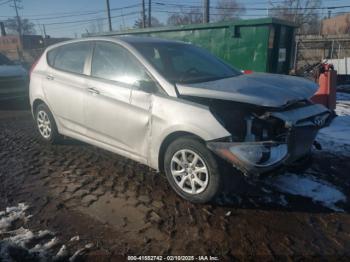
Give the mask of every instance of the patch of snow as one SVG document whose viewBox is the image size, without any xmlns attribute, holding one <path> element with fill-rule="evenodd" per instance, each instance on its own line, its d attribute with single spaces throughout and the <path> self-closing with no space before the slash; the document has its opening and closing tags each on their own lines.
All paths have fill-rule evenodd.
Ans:
<svg viewBox="0 0 350 262">
<path fill-rule="evenodd" d="M 36 233 L 22 227 L 12 230 L 10 230 L 14 223 L 18 221 L 25 223 L 32 215 L 26 216 L 25 212 L 28 208 L 27 204 L 21 203 L 17 206 L 11 207 L 7 207 L 5 211 L 0 211 L 0 261 L 14 261 L 10 254 L 9 250 L 14 248 L 23 249 L 28 257 L 25 259 L 32 261 L 51 261 L 55 260 L 60 261 L 67 261 L 69 254 L 66 245 L 62 245 L 58 252 L 54 256 L 53 252 L 53 248 L 59 244 L 59 241 L 55 234 L 48 230 L 41 230 Z M 74 261 L 81 255 L 94 246 L 92 243 L 89 243 L 75 253 L 69 260 Z M 80 237 L 75 235 L 70 241 L 79 241 Z M 50 236 L 49 240 L 45 239 Z"/>
<path fill-rule="evenodd" d="M 14 235 L 4 240 L 14 244 L 22 247 L 25 248 L 25 247 L 30 241 L 34 239 L 34 235 L 33 232 L 27 229 L 24 229 L 22 226 L 20 229 L 13 231 L 10 233 Z"/>
<path fill-rule="evenodd" d="M 69 259 L 70 262 L 72 262 L 76 261 L 77 258 L 85 253 L 90 249 L 94 247 L 94 244 L 93 243 L 89 243 L 85 245 L 86 246 L 76 251 Z"/>
<path fill-rule="evenodd" d="M 315 203 L 319 203 L 326 207 L 335 211 L 343 211 L 342 209 L 336 206 L 337 203 L 346 201 L 346 196 L 334 186 L 325 181 L 319 179 L 311 175 L 299 175 L 291 173 L 287 173 L 269 179 L 270 184 L 275 187 L 279 191 L 285 193 L 311 198 Z"/>
<path fill-rule="evenodd" d="M 284 195 L 280 195 L 279 202 L 279 204 L 283 206 L 287 206 L 288 205 L 288 201 L 286 199 Z"/>
<path fill-rule="evenodd" d="M 79 241 L 80 239 L 80 237 L 79 236 L 75 236 L 71 238 L 70 241 Z"/>
<path fill-rule="evenodd" d="M 51 231 L 47 230 L 39 230 L 38 234 L 37 234 L 39 238 L 43 238 L 44 237 L 53 235 L 53 233 Z"/>
<path fill-rule="evenodd" d="M 94 247 L 94 244 L 93 243 L 89 243 L 85 245 L 86 250 L 87 249 L 90 249 Z"/>
<path fill-rule="evenodd" d="M 284 195 L 277 195 L 279 196 L 273 195 L 265 195 L 261 197 L 262 202 L 266 203 L 267 204 L 277 204 L 284 207 L 288 206 L 288 204 L 287 200 L 286 200 Z M 268 191 L 270 192 L 264 192 L 268 194 L 269 194 L 273 191 Z"/>
<path fill-rule="evenodd" d="M 56 258 L 66 257 L 68 254 L 67 247 L 64 245 L 62 245 L 62 246 L 58 252 L 57 251 Z"/>
<path fill-rule="evenodd" d="M 58 244 L 59 243 L 57 238 L 56 237 L 52 238 L 49 242 L 42 244 L 38 244 L 33 247 L 30 251 L 33 252 L 44 252 L 52 248 Z"/>
<path fill-rule="evenodd" d="M 52 256 L 51 253 L 52 248 L 58 245 L 59 241 L 57 237 L 55 237 L 53 233 L 48 230 L 41 230 L 35 233 L 30 230 L 23 227 L 18 228 L 13 230 L 10 230 L 14 223 L 18 221 L 24 223 L 32 216 L 26 216 L 25 212 L 28 208 L 27 204 L 21 203 L 16 206 L 12 207 L 8 207 L 5 211 L 1 211 L 0 216 L 0 235 L 3 239 L 0 239 L 0 261 L 13 261 L 9 252 L 10 248 L 20 248 L 24 249 L 33 261 L 51 261 Z M 44 240 L 48 236 L 53 236 L 48 240 Z M 36 243 L 38 243 L 34 247 L 30 247 Z"/>
<path fill-rule="evenodd" d="M 27 205 L 23 203 L 19 203 L 18 206 L 14 207 L 8 207 L 7 206 L 6 211 L 2 211 L 0 217 L 1 217 L 0 222 L 0 233 L 3 231 L 8 229 L 12 224 L 15 220 L 23 218 L 22 219 L 26 218 L 25 217 L 25 210 L 29 209 Z"/>
<path fill-rule="evenodd" d="M 337 98 L 337 101 L 349 101 L 350 99 L 350 93 L 341 92 L 337 92 L 336 94 Z"/>
<path fill-rule="evenodd" d="M 350 155 L 350 94 L 337 92 L 337 101 L 336 112 L 338 116 L 332 122 L 329 127 L 324 128 L 320 130 L 316 139 L 319 141 L 322 146 L 322 149 L 329 152 L 341 154 L 346 155 Z"/>
</svg>

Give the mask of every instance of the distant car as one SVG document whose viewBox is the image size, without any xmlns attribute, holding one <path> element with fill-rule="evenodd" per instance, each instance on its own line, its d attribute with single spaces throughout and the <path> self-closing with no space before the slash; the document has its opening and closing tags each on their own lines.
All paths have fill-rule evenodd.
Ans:
<svg viewBox="0 0 350 262">
<path fill-rule="evenodd" d="M 258 175 L 296 161 L 309 153 L 318 130 L 331 121 L 331 113 L 326 107 L 308 101 L 318 88 L 315 83 L 301 78 L 279 75 L 254 73 L 249 75 L 243 74 L 204 50 L 189 44 L 152 38 L 127 36 L 118 38 L 100 37 L 76 40 L 58 44 L 47 49 L 32 71 L 30 83 L 30 103 L 39 133 L 46 142 L 54 143 L 63 135 L 81 140 L 140 162 L 155 169 L 164 171 L 171 186 L 183 198 L 198 203 L 208 202 L 220 192 L 224 173 L 220 171 L 225 161 L 245 173 Z"/>
<path fill-rule="evenodd" d="M 4 100 L 20 98 L 28 97 L 28 86 L 29 82 L 27 70 L 21 65 L 15 63 L 9 59 L 4 55 L 0 53 L 0 100 Z"/>
</svg>

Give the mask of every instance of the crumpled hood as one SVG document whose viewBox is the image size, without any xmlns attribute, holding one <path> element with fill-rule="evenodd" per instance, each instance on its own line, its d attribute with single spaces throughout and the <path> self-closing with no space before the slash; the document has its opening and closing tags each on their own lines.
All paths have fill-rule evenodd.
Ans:
<svg viewBox="0 0 350 262">
<path fill-rule="evenodd" d="M 26 76 L 26 70 L 20 65 L 0 65 L 0 77 L 11 77 Z"/>
<path fill-rule="evenodd" d="M 303 78 L 284 75 L 261 73 L 255 73 L 251 74 L 245 75 L 244 74 L 230 78 L 207 82 L 191 84 L 176 84 L 178 91 L 180 95 L 210 98 L 235 101 L 245 103 L 269 107 L 280 107 L 294 101 L 308 99 L 316 92 L 318 85 L 311 81 Z"/>
</svg>

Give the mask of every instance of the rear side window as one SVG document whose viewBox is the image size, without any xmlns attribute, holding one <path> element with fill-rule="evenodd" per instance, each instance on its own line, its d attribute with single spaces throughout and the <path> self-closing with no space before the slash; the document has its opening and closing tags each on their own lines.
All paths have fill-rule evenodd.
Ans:
<svg viewBox="0 0 350 262">
<path fill-rule="evenodd" d="M 149 77 L 142 65 L 138 62 L 134 56 L 125 49 L 117 44 L 105 42 L 97 42 L 95 46 L 92 62 L 91 71 L 92 76 L 108 80 L 112 80 L 131 85 L 139 86 L 142 81 L 150 81 Z"/>
<path fill-rule="evenodd" d="M 50 50 L 47 54 L 47 61 L 50 66 L 54 67 L 54 64 L 56 56 L 59 50 L 59 48 L 57 48 Z"/>
<path fill-rule="evenodd" d="M 90 51 L 90 46 L 91 46 L 89 42 L 78 43 L 68 44 L 55 49 L 48 53 L 48 63 L 55 68 L 69 72 L 83 74 L 85 62 L 88 55 Z"/>
</svg>

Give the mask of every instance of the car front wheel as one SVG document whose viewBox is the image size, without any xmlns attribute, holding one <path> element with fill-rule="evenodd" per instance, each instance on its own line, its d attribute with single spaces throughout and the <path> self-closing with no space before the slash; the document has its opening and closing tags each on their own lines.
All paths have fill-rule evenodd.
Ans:
<svg viewBox="0 0 350 262">
<path fill-rule="evenodd" d="M 219 171 L 217 160 L 202 142 L 194 136 L 185 136 L 173 141 L 168 147 L 165 153 L 164 162 L 164 167 L 167 178 L 171 186 L 179 195 L 185 199 L 195 203 L 206 203 L 213 199 L 219 192 L 221 184 L 221 177 Z"/>
</svg>

